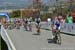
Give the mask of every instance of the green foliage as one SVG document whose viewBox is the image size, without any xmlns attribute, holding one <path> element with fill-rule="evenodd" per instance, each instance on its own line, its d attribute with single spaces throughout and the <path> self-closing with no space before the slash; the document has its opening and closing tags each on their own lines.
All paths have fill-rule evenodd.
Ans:
<svg viewBox="0 0 75 50">
<path fill-rule="evenodd" d="M 11 18 L 16 18 L 20 17 L 20 10 L 15 10 L 17 11 L 13 11 L 13 12 L 9 14 Z"/>
<path fill-rule="evenodd" d="M 49 7 L 47 6 L 44 7 L 40 10 L 47 11 L 48 11 Z"/>
<path fill-rule="evenodd" d="M 43 16 L 41 17 L 42 21 L 46 21 L 47 17 L 45 16 Z"/>
</svg>

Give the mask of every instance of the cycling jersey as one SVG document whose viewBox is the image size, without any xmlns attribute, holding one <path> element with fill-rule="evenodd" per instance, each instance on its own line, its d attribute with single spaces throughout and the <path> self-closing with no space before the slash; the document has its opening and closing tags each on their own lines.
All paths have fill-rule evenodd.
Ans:
<svg viewBox="0 0 75 50">
<path fill-rule="evenodd" d="M 53 19 L 51 22 L 52 31 L 54 31 L 56 29 L 55 22 L 57 22 Z"/>
<path fill-rule="evenodd" d="M 56 21 L 55 27 L 56 25 L 56 30 L 60 30 L 60 23 L 57 23 Z"/>
<path fill-rule="evenodd" d="M 30 18 L 26 19 L 28 20 L 28 24 L 31 24 L 31 19 Z"/>
<path fill-rule="evenodd" d="M 35 18 L 35 22 L 39 25 L 39 24 L 41 21 L 41 19 L 39 18 Z"/>
<path fill-rule="evenodd" d="M 28 23 L 28 19 L 26 19 L 28 18 L 24 19 L 24 21 L 27 25 Z"/>
<path fill-rule="evenodd" d="M 56 30 L 54 29 L 59 30 L 60 30 L 60 21 L 57 19 L 53 20 L 52 21 L 52 29 Z"/>
</svg>

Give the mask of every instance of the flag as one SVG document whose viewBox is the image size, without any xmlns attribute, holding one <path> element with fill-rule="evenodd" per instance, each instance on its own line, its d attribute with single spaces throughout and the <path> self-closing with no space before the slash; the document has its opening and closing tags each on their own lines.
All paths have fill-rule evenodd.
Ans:
<svg viewBox="0 0 75 50">
<path fill-rule="evenodd" d="M 6 30 L 4 28 L 2 24 L 1 26 L 1 33 L 0 34 L 2 38 L 6 43 L 8 48 L 8 50 L 12 50 L 11 46 L 10 46 L 8 38 L 6 34 L 7 34 Z"/>
</svg>

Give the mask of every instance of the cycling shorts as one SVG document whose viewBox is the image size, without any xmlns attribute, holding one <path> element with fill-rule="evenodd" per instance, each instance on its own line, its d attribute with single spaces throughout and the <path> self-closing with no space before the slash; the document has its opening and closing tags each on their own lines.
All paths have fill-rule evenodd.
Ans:
<svg viewBox="0 0 75 50">
<path fill-rule="evenodd" d="M 52 30 L 60 30 L 61 27 L 56 25 L 53 25 L 52 28 Z"/>
<path fill-rule="evenodd" d="M 25 21 L 26 25 L 28 22 L 29 21 Z"/>
<path fill-rule="evenodd" d="M 60 30 L 61 27 L 59 26 L 60 27 L 56 27 L 56 30 Z"/>
<path fill-rule="evenodd" d="M 40 21 L 36 21 L 36 22 L 39 26 L 40 22 Z"/>
</svg>

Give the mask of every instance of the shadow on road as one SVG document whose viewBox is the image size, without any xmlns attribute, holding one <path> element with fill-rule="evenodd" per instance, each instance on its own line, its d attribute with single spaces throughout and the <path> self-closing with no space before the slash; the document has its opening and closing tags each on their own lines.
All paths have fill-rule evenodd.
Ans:
<svg viewBox="0 0 75 50">
<path fill-rule="evenodd" d="M 53 39 L 47 39 L 48 43 L 54 43 Z"/>
<path fill-rule="evenodd" d="M 41 35 L 38 33 L 33 33 L 35 34 L 31 34 L 34 35 Z"/>
<path fill-rule="evenodd" d="M 66 35 L 75 36 L 75 34 L 73 34 L 61 32 L 61 33 Z"/>
<path fill-rule="evenodd" d="M 58 44 L 52 39 L 47 39 L 48 41 L 48 43 L 52 44 L 50 43 L 54 44 Z"/>
<path fill-rule="evenodd" d="M 6 43 L 2 38 L 1 36 L 1 50 L 8 50 L 8 47 Z"/>
</svg>

